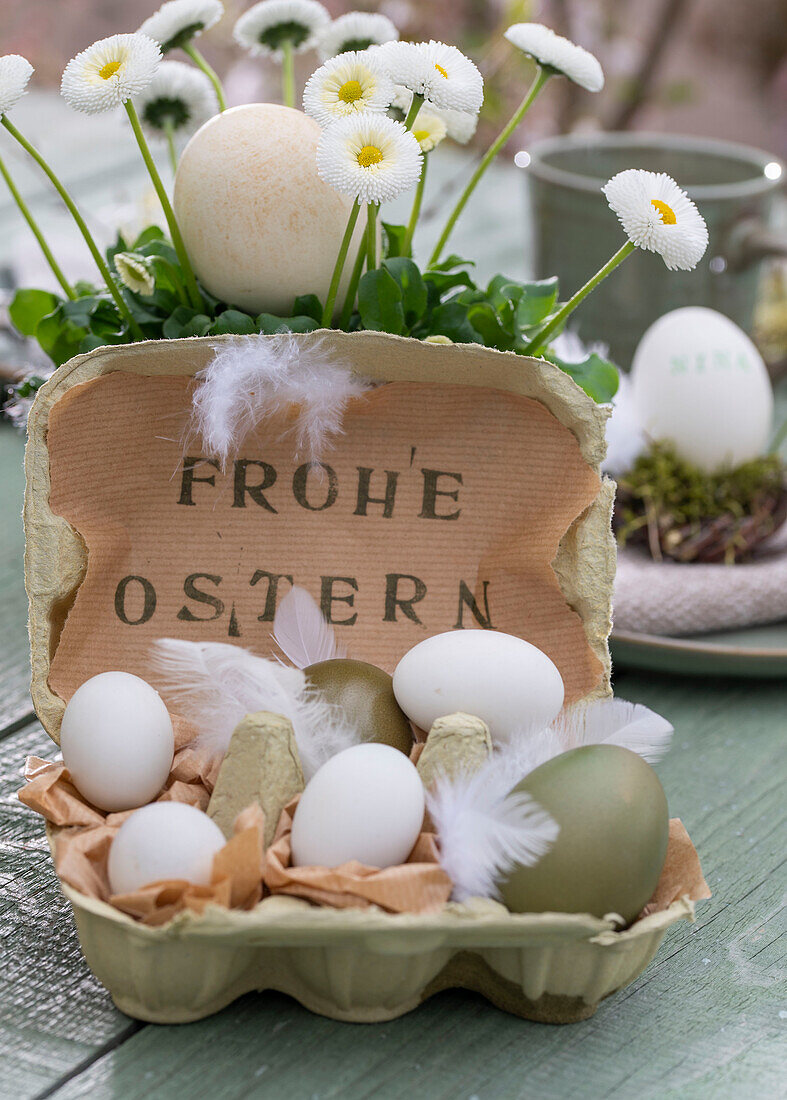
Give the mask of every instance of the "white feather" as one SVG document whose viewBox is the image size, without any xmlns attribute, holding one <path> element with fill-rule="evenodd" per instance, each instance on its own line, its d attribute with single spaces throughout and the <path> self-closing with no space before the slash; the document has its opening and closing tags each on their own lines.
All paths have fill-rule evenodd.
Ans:
<svg viewBox="0 0 787 1100">
<path fill-rule="evenodd" d="M 517 865 L 532 866 L 545 854 L 557 838 L 559 827 L 552 817 L 525 793 L 511 793 L 518 780 L 510 781 L 499 767 L 499 760 L 493 758 L 473 774 L 461 773 L 454 777 L 440 776 L 427 794 L 427 805 L 437 832 L 441 865 L 453 883 L 452 899 L 459 901 L 472 897 L 499 898 L 499 882 Z"/>
<path fill-rule="evenodd" d="M 304 774 L 307 779 L 333 754 L 360 742 L 360 735 L 339 709 L 325 701 L 321 694 L 309 686 L 302 671 L 256 656 L 244 649 L 230 644 L 193 642 L 165 638 L 153 643 L 152 665 L 157 684 L 172 710 L 195 724 L 199 731 L 199 742 L 216 755 L 226 752 L 233 731 L 246 714 L 263 710 L 285 716 L 292 724 Z"/>
<path fill-rule="evenodd" d="M 273 626 L 273 636 L 278 646 L 296 668 L 301 669 L 318 662 L 346 656 L 346 649 L 337 643 L 334 630 L 327 622 L 315 600 L 305 589 L 294 585 L 282 600 L 275 614 Z"/>
<path fill-rule="evenodd" d="M 623 747 L 637 753 L 650 763 L 655 763 L 668 751 L 674 730 L 672 725 L 664 718 L 643 705 L 609 697 L 567 708 L 554 723 L 553 730 L 564 751 L 577 747 L 594 744 L 609 744 Z"/>
<path fill-rule="evenodd" d="M 246 436 L 266 420 L 298 405 L 294 427 L 296 454 L 310 462 L 319 462 L 337 434 L 341 434 L 343 414 L 349 401 L 367 391 L 371 384 L 354 376 L 349 369 L 336 363 L 322 340 L 311 340 L 307 348 L 290 333 L 269 337 L 240 337 L 219 347 L 209 365 L 197 375 L 198 385 L 193 397 L 191 422 L 186 434 L 199 436 L 207 452 L 220 460 L 222 467 L 235 458 Z"/>
</svg>

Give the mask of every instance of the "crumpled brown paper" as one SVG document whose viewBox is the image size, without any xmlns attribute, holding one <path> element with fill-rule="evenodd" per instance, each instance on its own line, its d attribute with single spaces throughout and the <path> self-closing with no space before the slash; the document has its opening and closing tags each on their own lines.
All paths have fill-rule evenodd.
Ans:
<svg viewBox="0 0 787 1100">
<path fill-rule="evenodd" d="M 283 893 L 335 908 L 365 908 L 375 905 L 390 912 L 428 912 L 440 909 L 449 899 L 454 886 L 438 862 L 435 834 L 421 832 L 406 864 L 382 869 L 374 868 L 353 860 L 334 868 L 312 866 L 292 867 L 290 838 L 293 816 L 300 797 L 296 796 L 287 805 L 282 812 L 273 841 L 266 854 L 264 876 L 266 888 L 273 893 Z"/>
<path fill-rule="evenodd" d="M 665 861 L 660 878 L 653 896 L 640 914 L 640 919 L 654 913 L 666 910 L 675 901 L 687 896 L 692 901 L 707 899 L 713 896 L 703 875 L 699 857 L 681 819 L 670 819 L 668 845 Z"/>
<path fill-rule="evenodd" d="M 108 852 L 116 832 L 134 810 L 107 814 L 90 805 L 77 790 L 64 763 L 51 763 L 32 756 L 25 766 L 26 785 L 19 793 L 20 800 L 58 828 L 55 838 L 54 865 L 59 878 L 83 894 L 109 902 L 144 924 L 159 925 L 168 922 L 176 913 L 186 908 L 200 913 L 210 903 L 245 909 L 253 907 L 262 897 L 263 844 L 264 818 L 259 806 L 250 806 L 236 817 L 233 836 L 214 858 L 212 883 L 202 887 L 183 881 L 158 882 L 126 895 L 111 895 L 107 872 Z M 220 763 L 194 744 L 194 726 L 173 715 L 176 751 L 168 780 L 157 801 L 173 800 L 206 810 Z"/>
</svg>

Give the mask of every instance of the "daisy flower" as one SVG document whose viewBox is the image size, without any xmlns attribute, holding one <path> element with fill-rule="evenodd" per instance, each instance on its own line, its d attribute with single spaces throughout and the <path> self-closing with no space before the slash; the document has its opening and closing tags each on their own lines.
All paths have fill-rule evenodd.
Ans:
<svg viewBox="0 0 787 1100">
<path fill-rule="evenodd" d="M 60 92 L 73 109 L 89 114 L 103 113 L 125 103 L 132 97 L 140 94 L 152 80 L 161 58 L 159 44 L 146 35 L 136 33 L 116 35 L 100 40 L 81 52 L 69 62 L 63 74 Z"/>
<path fill-rule="evenodd" d="M 304 89 L 303 104 L 305 113 L 316 119 L 322 127 L 340 118 L 364 111 L 386 111 L 394 95 L 394 86 L 389 76 L 369 53 L 349 52 L 329 59 L 311 76 Z"/>
<path fill-rule="evenodd" d="M 705 221 L 693 202 L 671 177 L 663 173 L 657 173 L 636 169 L 629 169 L 616 174 L 602 189 L 610 207 L 617 216 L 630 242 L 636 247 L 659 254 L 669 270 L 692 270 L 705 253 L 708 243 L 708 233 Z"/>
<path fill-rule="evenodd" d="M 121 282 L 130 290 L 144 297 L 151 297 L 155 290 L 155 282 L 151 263 L 144 257 L 134 252 L 117 252 L 114 257 L 114 265 Z"/>
<path fill-rule="evenodd" d="M 473 112 L 450 110 L 442 110 L 425 101 L 421 110 L 439 118 L 446 124 L 446 137 L 459 144 L 467 144 L 475 134 L 478 122 L 478 112 Z M 391 106 L 406 115 L 412 100 L 412 94 L 409 89 L 400 85 L 395 87 L 394 96 Z"/>
<path fill-rule="evenodd" d="M 604 75 L 600 64 L 593 54 L 541 24 L 527 22 L 514 24 L 507 29 L 504 36 L 509 42 L 553 74 L 564 75 L 590 92 L 598 92 L 604 87 Z"/>
<path fill-rule="evenodd" d="M 159 44 L 162 54 L 183 46 L 219 22 L 225 10 L 220 0 L 168 0 L 140 26 L 138 33 L 147 35 Z"/>
<path fill-rule="evenodd" d="M 298 53 L 314 48 L 318 34 L 330 21 L 329 12 L 316 0 L 261 0 L 242 15 L 235 24 L 233 34 L 236 41 L 253 55 L 275 56 L 281 62 L 286 46 Z"/>
<path fill-rule="evenodd" d="M 219 111 L 215 92 L 208 78 L 200 71 L 185 63 L 173 60 L 162 62 L 149 85 L 134 101 L 142 124 L 148 136 L 165 140 L 170 133 L 174 136 L 189 136 Z"/>
<path fill-rule="evenodd" d="M 12 109 L 26 92 L 28 83 L 34 71 L 33 67 L 23 56 L 16 54 L 11 54 L 0 57 L 0 116 L 4 115 Z"/>
<path fill-rule="evenodd" d="M 379 13 L 349 12 L 339 17 L 320 30 L 317 39 L 317 51 L 322 60 L 348 52 L 360 52 L 370 47 L 399 39 L 399 31 L 388 17 Z"/>
<path fill-rule="evenodd" d="M 391 200 L 414 185 L 420 176 L 422 156 L 418 142 L 402 123 L 381 114 L 368 112 L 338 120 L 327 127 L 322 133 L 317 150 L 317 170 L 321 178 L 335 189 L 351 196 L 360 202 L 378 204 Z"/>
<path fill-rule="evenodd" d="M 389 42 L 375 49 L 374 53 L 382 62 L 397 85 L 401 85 L 439 109 L 479 112 L 483 100 L 483 79 L 475 64 L 455 47 L 433 40 L 424 43 Z"/>
<path fill-rule="evenodd" d="M 422 108 L 419 112 L 413 125 L 411 132 L 421 148 L 422 153 L 429 153 L 447 136 L 447 127 L 445 121 L 437 114 Z"/>
<path fill-rule="evenodd" d="M 557 311 L 531 339 L 524 349 L 524 354 L 541 353 L 554 333 L 562 330 L 570 313 L 637 248 L 659 253 L 669 270 L 692 270 L 705 253 L 709 241 L 705 222 L 695 205 L 673 179 L 665 174 L 630 168 L 614 176 L 602 189 L 611 209 L 618 217 L 628 238 L 624 245 Z"/>
</svg>

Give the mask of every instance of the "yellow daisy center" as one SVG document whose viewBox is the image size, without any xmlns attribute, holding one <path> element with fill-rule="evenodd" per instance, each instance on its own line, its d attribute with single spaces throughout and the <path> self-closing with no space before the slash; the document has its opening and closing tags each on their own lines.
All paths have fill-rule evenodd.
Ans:
<svg viewBox="0 0 787 1100">
<path fill-rule="evenodd" d="M 443 77 L 447 79 L 448 75 L 447 70 L 443 66 L 438 63 L 435 63 L 435 68 Z"/>
<path fill-rule="evenodd" d="M 349 104 L 353 103 L 362 98 L 364 93 L 361 83 L 357 80 L 352 79 L 347 81 L 339 87 L 338 98 L 343 102 Z"/>
<path fill-rule="evenodd" d="M 112 61 L 105 64 L 99 71 L 99 75 L 102 79 L 107 80 L 114 76 L 121 67 L 122 61 Z"/>
<path fill-rule="evenodd" d="M 419 130 L 414 130 L 413 133 L 414 138 L 420 143 L 430 137 L 430 131 L 426 129 Z"/>
<path fill-rule="evenodd" d="M 366 168 L 381 162 L 384 156 L 381 151 L 377 146 L 366 145 L 360 151 L 357 156 L 358 163 L 361 167 Z"/>
<path fill-rule="evenodd" d="M 657 199 L 650 199 L 651 203 L 660 215 L 664 225 L 673 225 L 677 223 L 677 218 L 672 208 L 664 201 Z"/>
</svg>

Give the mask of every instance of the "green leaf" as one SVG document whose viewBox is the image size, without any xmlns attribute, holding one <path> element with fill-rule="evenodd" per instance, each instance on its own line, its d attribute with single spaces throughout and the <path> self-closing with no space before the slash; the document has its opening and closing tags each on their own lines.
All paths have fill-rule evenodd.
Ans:
<svg viewBox="0 0 787 1100">
<path fill-rule="evenodd" d="M 10 319 L 18 332 L 25 336 L 34 336 L 41 320 L 46 316 L 54 311 L 60 300 L 57 296 L 47 291 L 34 289 L 23 289 L 16 292 L 9 308 Z"/>
<path fill-rule="evenodd" d="M 211 325 L 211 318 L 206 315 L 198 312 L 192 319 L 184 324 L 179 333 L 179 338 L 197 337 L 206 335 Z"/>
<path fill-rule="evenodd" d="M 475 288 L 475 284 L 468 272 L 459 270 L 454 272 L 441 272 L 433 271 L 425 273 L 424 278 L 429 296 L 430 304 L 435 304 L 449 291 L 457 287 Z"/>
<path fill-rule="evenodd" d="M 383 252 L 385 258 L 401 257 L 404 253 L 404 244 L 406 233 L 406 226 L 383 222 L 381 223 L 383 234 Z"/>
<path fill-rule="evenodd" d="M 490 347 L 494 347 L 502 351 L 509 351 L 514 349 L 515 337 L 505 329 L 496 310 L 490 302 L 486 301 L 470 305 L 467 312 L 467 319 L 473 327 L 481 336 L 485 345 Z"/>
<path fill-rule="evenodd" d="M 367 330 L 380 331 L 396 334 L 402 334 L 405 326 L 402 289 L 388 270 L 384 267 L 366 273 L 360 280 L 358 295 L 359 310 L 363 327 Z"/>
<path fill-rule="evenodd" d="M 317 322 L 321 322 L 323 310 L 320 300 L 315 294 L 308 294 L 296 298 L 294 303 L 292 312 L 294 316 L 306 316 L 311 318 Z"/>
<path fill-rule="evenodd" d="M 177 339 L 181 334 L 181 329 L 198 315 L 198 311 L 186 306 L 178 306 L 168 318 L 164 322 L 162 329 L 163 336 L 168 339 Z"/>
<path fill-rule="evenodd" d="M 162 229 L 154 224 L 144 229 L 137 237 L 132 247 L 132 251 L 139 251 L 146 245 L 153 241 L 165 240 L 165 235 Z"/>
<path fill-rule="evenodd" d="M 95 308 L 101 300 L 98 296 L 85 296 L 72 301 L 65 301 L 62 305 L 62 314 L 73 324 L 86 329 L 91 328 L 91 321 Z"/>
<path fill-rule="evenodd" d="M 284 317 L 263 313 L 256 318 L 257 330 L 264 335 L 272 335 L 289 332 L 298 333 L 311 332 L 320 327 L 320 323 L 308 316 Z"/>
<path fill-rule="evenodd" d="M 559 281 L 557 276 L 540 281 L 521 284 L 523 292 L 518 304 L 516 312 L 516 319 L 517 327 L 521 330 L 542 324 L 553 311 L 556 305 L 559 289 Z"/>
<path fill-rule="evenodd" d="M 402 304 L 407 325 L 412 326 L 422 317 L 427 307 L 428 298 L 426 285 L 418 267 L 411 259 L 403 257 L 394 257 L 383 261 L 383 266 L 392 276 L 400 288 L 402 295 Z"/>
<path fill-rule="evenodd" d="M 161 240 L 156 238 L 136 250 L 143 256 L 148 257 L 159 256 L 168 261 L 180 272 L 180 263 L 176 252 L 173 246 L 167 240 Z M 157 275 L 160 269 L 156 268 Z"/>
<path fill-rule="evenodd" d="M 78 352 L 81 354 L 94 350 L 100 347 L 106 346 L 107 342 L 100 337 L 92 333 L 88 333 L 83 339 L 79 345 Z"/>
<path fill-rule="evenodd" d="M 57 366 L 67 361 L 78 353 L 81 342 L 87 334 L 87 330 L 71 322 L 64 314 L 62 302 L 53 312 L 41 319 L 37 327 L 35 335 L 41 347 Z"/>
<path fill-rule="evenodd" d="M 108 265 L 112 268 L 114 265 L 114 258 L 117 253 L 130 250 L 128 244 L 122 234 L 118 232 L 115 242 L 106 249 L 105 254 Z"/>
<path fill-rule="evenodd" d="M 567 374 L 597 403 L 605 403 L 611 400 L 617 391 L 619 383 L 619 374 L 616 366 L 593 352 L 580 362 L 570 363 L 562 360 L 548 350 L 545 356 Z"/>
<path fill-rule="evenodd" d="M 451 254 L 447 259 L 439 263 L 428 269 L 427 274 L 434 272 L 448 272 L 460 267 L 474 267 L 476 262 L 467 260 L 455 254 Z"/>
<path fill-rule="evenodd" d="M 221 313 L 211 325 L 208 331 L 208 335 L 222 335 L 226 334 L 249 335 L 257 333 L 258 329 L 253 317 L 238 310 L 226 310 Z"/>
<path fill-rule="evenodd" d="M 444 335 L 456 343 L 483 343 L 482 338 L 469 321 L 467 317 L 468 308 L 455 301 L 451 301 L 440 306 L 434 311 L 429 324 L 429 332 L 422 335 Z"/>
</svg>

